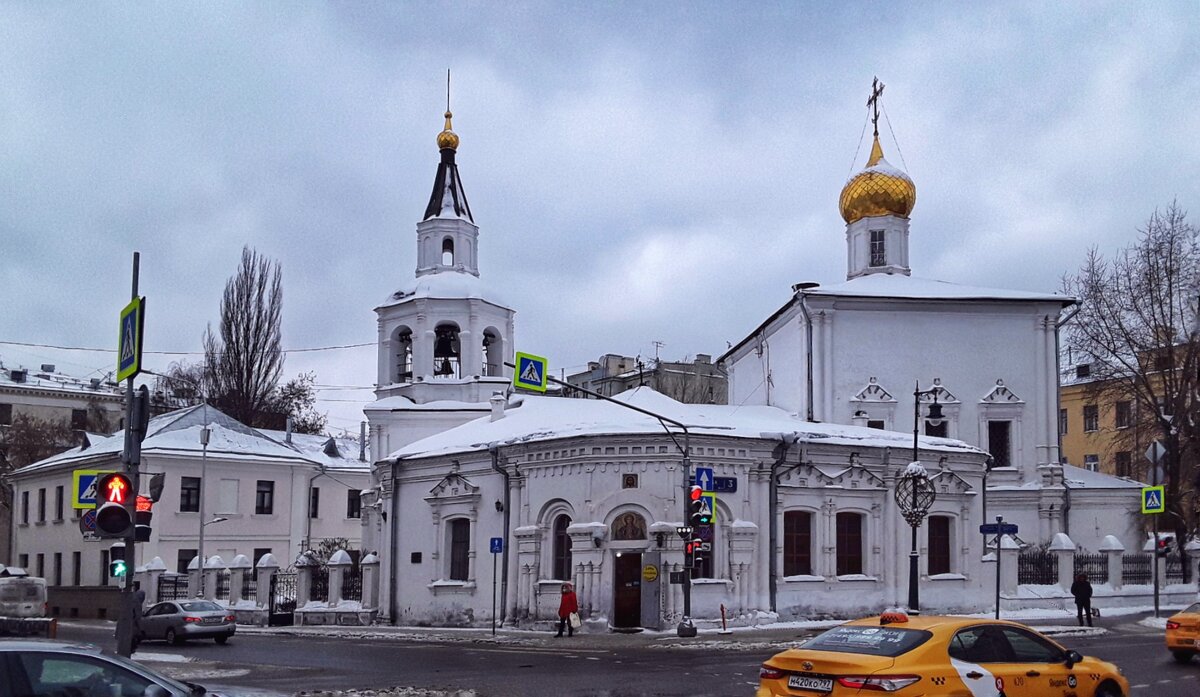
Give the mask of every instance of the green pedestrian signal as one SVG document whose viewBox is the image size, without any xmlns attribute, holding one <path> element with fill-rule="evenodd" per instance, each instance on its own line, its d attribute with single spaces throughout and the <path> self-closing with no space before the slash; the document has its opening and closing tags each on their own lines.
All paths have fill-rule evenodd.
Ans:
<svg viewBox="0 0 1200 697">
<path fill-rule="evenodd" d="M 127 573 L 127 563 L 123 560 L 110 561 L 110 577 L 124 577 Z"/>
</svg>

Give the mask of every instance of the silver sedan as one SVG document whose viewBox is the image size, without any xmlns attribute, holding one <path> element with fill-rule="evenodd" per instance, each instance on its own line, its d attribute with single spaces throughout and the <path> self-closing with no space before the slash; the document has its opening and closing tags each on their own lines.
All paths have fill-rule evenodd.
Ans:
<svg viewBox="0 0 1200 697">
<path fill-rule="evenodd" d="M 232 612 L 210 601 L 197 599 L 161 602 L 149 608 L 141 618 L 139 640 L 161 639 L 173 644 L 181 643 L 188 639 L 210 638 L 223 645 L 236 631 L 236 618 Z"/>
</svg>

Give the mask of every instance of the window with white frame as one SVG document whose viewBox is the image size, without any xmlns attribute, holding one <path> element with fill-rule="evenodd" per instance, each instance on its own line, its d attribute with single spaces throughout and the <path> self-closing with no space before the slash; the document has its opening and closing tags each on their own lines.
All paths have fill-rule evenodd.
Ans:
<svg viewBox="0 0 1200 697">
<path fill-rule="evenodd" d="M 952 517 L 943 515 L 932 515 L 927 518 L 927 562 L 929 575 L 952 573 Z"/>
<path fill-rule="evenodd" d="M 784 533 L 783 537 L 784 549 L 783 567 L 785 576 L 808 575 L 813 574 L 812 563 L 812 525 L 813 513 L 806 511 L 793 510 L 784 512 Z"/>
<path fill-rule="evenodd" d="M 885 230 L 870 230 L 870 267 L 881 267 L 887 264 L 885 241 Z"/>
<path fill-rule="evenodd" d="M 553 529 L 552 551 L 553 557 L 553 579 L 563 581 L 571 581 L 572 557 L 572 541 L 566 530 L 572 522 L 570 516 L 566 514 L 561 514 L 554 518 Z"/>
<path fill-rule="evenodd" d="M 864 574 L 864 515 L 854 512 L 839 512 L 836 516 L 836 572 L 838 576 Z"/>
<path fill-rule="evenodd" d="M 1099 454 L 1085 454 L 1084 459 L 1084 465 L 1087 470 L 1095 472 L 1095 471 L 1099 471 L 1100 463 Z"/>
<path fill-rule="evenodd" d="M 469 581 L 470 526 L 470 521 L 465 518 L 457 518 L 447 521 L 449 542 L 449 580 L 462 581 Z"/>
<path fill-rule="evenodd" d="M 1084 432 L 1094 432 L 1099 430 L 1099 414 L 1097 405 L 1085 405 L 1083 408 L 1083 428 Z"/>
<path fill-rule="evenodd" d="M 991 420 L 987 422 L 988 432 L 988 451 L 992 456 L 996 467 L 1009 467 L 1013 465 L 1012 454 L 1012 420 Z"/>
</svg>

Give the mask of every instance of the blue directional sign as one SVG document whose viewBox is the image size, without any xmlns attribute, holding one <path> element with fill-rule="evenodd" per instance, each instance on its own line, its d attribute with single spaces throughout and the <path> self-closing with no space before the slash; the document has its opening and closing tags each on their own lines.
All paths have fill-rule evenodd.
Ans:
<svg viewBox="0 0 1200 697">
<path fill-rule="evenodd" d="M 120 331 L 119 338 L 117 382 L 135 376 L 141 372 L 141 365 L 143 338 L 145 296 L 133 299 L 120 313 Z"/>
<path fill-rule="evenodd" d="M 695 484 L 701 487 L 702 490 L 708 492 L 714 491 L 714 474 L 712 468 L 697 467 L 695 471 Z"/>
<path fill-rule="evenodd" d="M 981 524 L 979 528 L 980 533 L 986 535 L 1015 535 L 1018 531 L 1018 525 L 1009 523 L 990 523 L 988 524 Z"/>
<path fill-rule="evenodd" d="M 735 493 L 737 490 L 737 477 L 714 477 L 714 491 L 718 493 Z"/>
<path fill-rule="evenodd" d="M 513 386 L 539 392 L 546 392 L 547 384 L 547 359 L 534 355 L 517 352 L 515 356 L 516 369 L 513 376 Z"/>
<path fill-rule="evenodd" d="M 490 552 L 493 554 L 503 553 L 503 537 L 494 537 L 490 539 Z"/>
</svg>

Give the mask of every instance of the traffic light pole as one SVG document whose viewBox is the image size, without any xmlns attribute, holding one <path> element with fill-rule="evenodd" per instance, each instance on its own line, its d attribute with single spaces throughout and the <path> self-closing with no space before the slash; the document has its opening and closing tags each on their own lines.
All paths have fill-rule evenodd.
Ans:
<svg viewBox="0 0 1200 697">
<path fill-rule="evenodd" d="M 136 566 L 136 534 L 134 526 L 125 538 L 127 571 L 125 575 L 120 595 L 120 614 L 117 627 L 117 653 L 127 658 L 133 653 L 134 612 L 141 610 L 133 607 L 133 570 Z M 134 377 L 129 377 L 126 382 L 125 431 L 124 448 L 122 452 L 122 460 L 126 473 L 132 483 L 131 494 L 135 501 L 139 491 L 138 458 L 134 448 L 140 449 L 140 442 L 135 438 L 133 430 L 134 392 Z M 131 300 L 136 300 L 138 296 L 140 256 L 139 252 L 134 252 L 133 259 Z"/>
<path fill-rule="evenodd" d="M 547 373 L 546 380 L 567 389 L 574 390 L 595 398 L 606 401 L 657 419 L 682 455 L 682 473 L 681 492 L 683 520 L 686 524 L 689 514 L 689 492 L 691 473 L 690 450 L 690 432 L 685 424 L 643 408 L 632 405 L 552 377 Z M 683 589 L 683 618 L 676 629 L 679 637 L 695 637 L 697 632 L 691 620 L 691 603 L 692 569 L 685 565 L 683 569 L 684 578 Z M 678 428 L 684 433 L 682 446 L 667 426 L 669 424 Z M 516 364 L 505 362 L 505 366 L 516 370 Z"/>
</svg>

